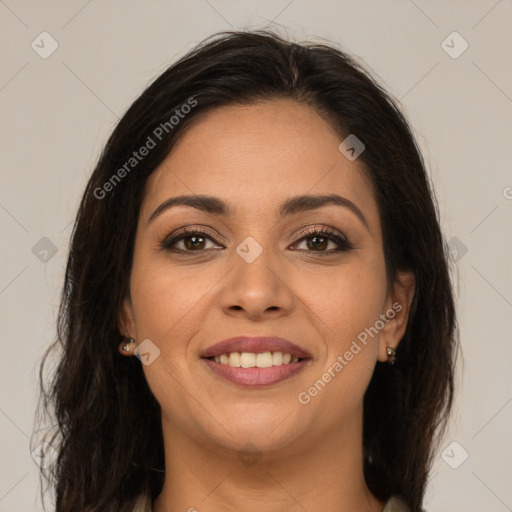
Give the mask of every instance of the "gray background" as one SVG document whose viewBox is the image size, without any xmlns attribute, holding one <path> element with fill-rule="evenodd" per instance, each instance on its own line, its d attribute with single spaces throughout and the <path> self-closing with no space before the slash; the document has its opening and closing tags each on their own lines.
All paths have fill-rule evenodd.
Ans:
<svg viewBox="0 0 512 512">
<path fill-rule="evenodd" d="M 457 399 L 452 424 L 435 460 L 425 503 L 429 512 L 512 511 L 511 462 L 512 387 L 510 378 L 512 297 L 510 213 L 512 205 L 511 144 L 512 81 L 511 0 L 449 1 L 404 0 L 388 1 L 227 0 L 155 1 L 34 1 L 0 0 L 0 50 L 3 64 L 0 73 L 1 145 L 0 219 L 2 242 L 0 277 L 1 332 L 0 411 L 0 512 L 42 510 L 38 502 L 38 469 L 28 446 L 37 396 L 36 373 L 38 361 L 54 335 L 56 313 L 72 221 L 83 189 L 106 138 L 124 111 L 150 80 L 205 36 L 219 30 L 272 26 L 298 40 L 324 38 L 362 58 L 399 101 L 413 126 L 429 166 L 438 196 L 445 232 L 453 250 L 464 364 L 459 366 Z M 40 33 L 47 31 L 59 46 L 50 56 L 52 40 Z"/>
</svg>

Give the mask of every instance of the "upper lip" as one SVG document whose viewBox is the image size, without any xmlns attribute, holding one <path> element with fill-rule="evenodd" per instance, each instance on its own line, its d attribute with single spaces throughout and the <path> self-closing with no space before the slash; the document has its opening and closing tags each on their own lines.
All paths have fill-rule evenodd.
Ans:
<svg viewBox="0 0 512 512">
<path fill-rule="evenodd" d="M 281 337 L 269 336 L 239 336 L 230 338 L 217 343 L 205 349 L 200 354 L 202 358 L 207 358 L 233 352 L 244 352 L 261 353 L 269 351 L 274 352 L 278 351 L 284 353 L 292 355 L 292 357 L 305 358 L 310 358 L 311 356 L 308 352 L 297 345 Z"/>
</svg>

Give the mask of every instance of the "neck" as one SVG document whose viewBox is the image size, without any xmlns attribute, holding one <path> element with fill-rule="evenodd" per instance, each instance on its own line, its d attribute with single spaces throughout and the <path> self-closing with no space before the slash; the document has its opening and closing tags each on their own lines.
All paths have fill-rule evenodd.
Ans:
<svg viewBox="0 0 512 512">
<path fill-rule="evenodd" d="M 203 442 L 192 438 L 173 424 L 163 421 L 166 468 L 166 476 L 162 492 L 157 498 L 153 506 L 153 512 L 195 511 L 200 512 L 236 512 L 249 509 L 253 512 L 280 512 L 284 510 L 291 512 L 303 512 L 307 510 L 322 510 L 326 512 L 347 512 L 355 510 L 362 512 L 381 512 L 385 505 L 375 498 L 367 487 L 363 474 L 361 426 L 324 435 L 320 438 L 312 438 L 291 443 L 279 452 L 270 450 L 255 453 L 252 458 L 245 453 L 215 445 L 207 446 Z"/>
</svg>

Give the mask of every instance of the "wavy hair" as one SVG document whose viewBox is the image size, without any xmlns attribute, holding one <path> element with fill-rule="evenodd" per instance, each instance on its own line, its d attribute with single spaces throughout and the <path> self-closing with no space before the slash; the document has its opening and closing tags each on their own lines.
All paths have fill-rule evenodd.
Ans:
<svg viewBox="0 0 512 512">
<path fill-rule="evenodd" d="M 402 495 L 413 511 L 420 511 L 434 453 L 452 407 L 457 339 L 455 309 L 446 251 L 434 195 L 420 151 L 408 123 L 397 104 L 364 67 L 344 51 L 323 43 L 294 43 L 270 31 L 223 32 L 206 39 L 160 75 L 133 103 L 112 132 L 86 187 L 73 228 L 57 324 L 57 339 L 45 353 L 40 366 L 41 399 L 38 411 L 53 419 L 54 427 L 47 431 L 45 439 L 55 452 L 55 461 L 40 474 L 53 489 L 57 512 L 131 511 L 137 497 L 144 492 L 155 499 L 162 489 L 165 469 L 160 407 L 147 384 L 139 360 L 120 356 L 117 347 L 122 339 L 117 320 L 122 301 L 127 294 L 138 215 L 148 178 L 167 156 L 178 139 L 203 113 L 217 107 L 286 98 L 311 106 L 337 130 L 341 138 L 354 133 L 367 147 L 358 159 L 373 186 L 381 219 L 386 267 L 390 284 L 401 269 L 414 272 L 416 286 L 406 331 L 398 349 L 398 359 L 394 366 L 378 363 L 364 398 L 363 445 L 365 481 L 374 495 L 384 501 L 394 494 Z M 150 138 L 157 142 L 144 158 L 127 168 L 126 163 Z M 43 376 L 52 353 L 58 358 L 50 379 Z M 187 111 L 175 126 L 171 116 Z"/>
</svg>

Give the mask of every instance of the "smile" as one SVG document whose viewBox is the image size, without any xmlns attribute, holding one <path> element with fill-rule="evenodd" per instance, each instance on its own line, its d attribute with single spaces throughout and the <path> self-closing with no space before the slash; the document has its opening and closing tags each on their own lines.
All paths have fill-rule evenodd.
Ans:
<svg viewBox="0 0 512 512">
<path fill-rule="evenodd" d="M 273 352 L 268 351 L 263 353 L 241 352 L 235 352 L 220 354 L 222 355 L 203 359 L 210 369 L 217 375 L 236 384 L 247 387 L 256 387 L 273 385 L 288 379 L 297 374 L 304 369 L 310 359 L 294 357 L 290 354 L 277 351 Z"/>
<path fill-rule="evenodd" d="M 213 360 L 217 363 L 234 367 L 253 368 L 251 367 L 268 368 L 272 366 L 278 366 L 298 362 L 299 358 L 286 353 L 284 354 L 279 351 L 273 352 L 267 351 L 262 353 L 240 352 L 233 352 L 211 357 L 210 360 Z"/>
<path fill-rule="evenodd" d="M 312 359 L 311 354 L 304 348 L 284 338 L 276 336 L 238 336 L 215 343 L 201 352 L 200 357 L 211 370 L 218 376 L 240 386 L 253 388 L 263 386 L 268 386 L 282 382 L 296 375 L 304 369 Z"/>
</svg>

